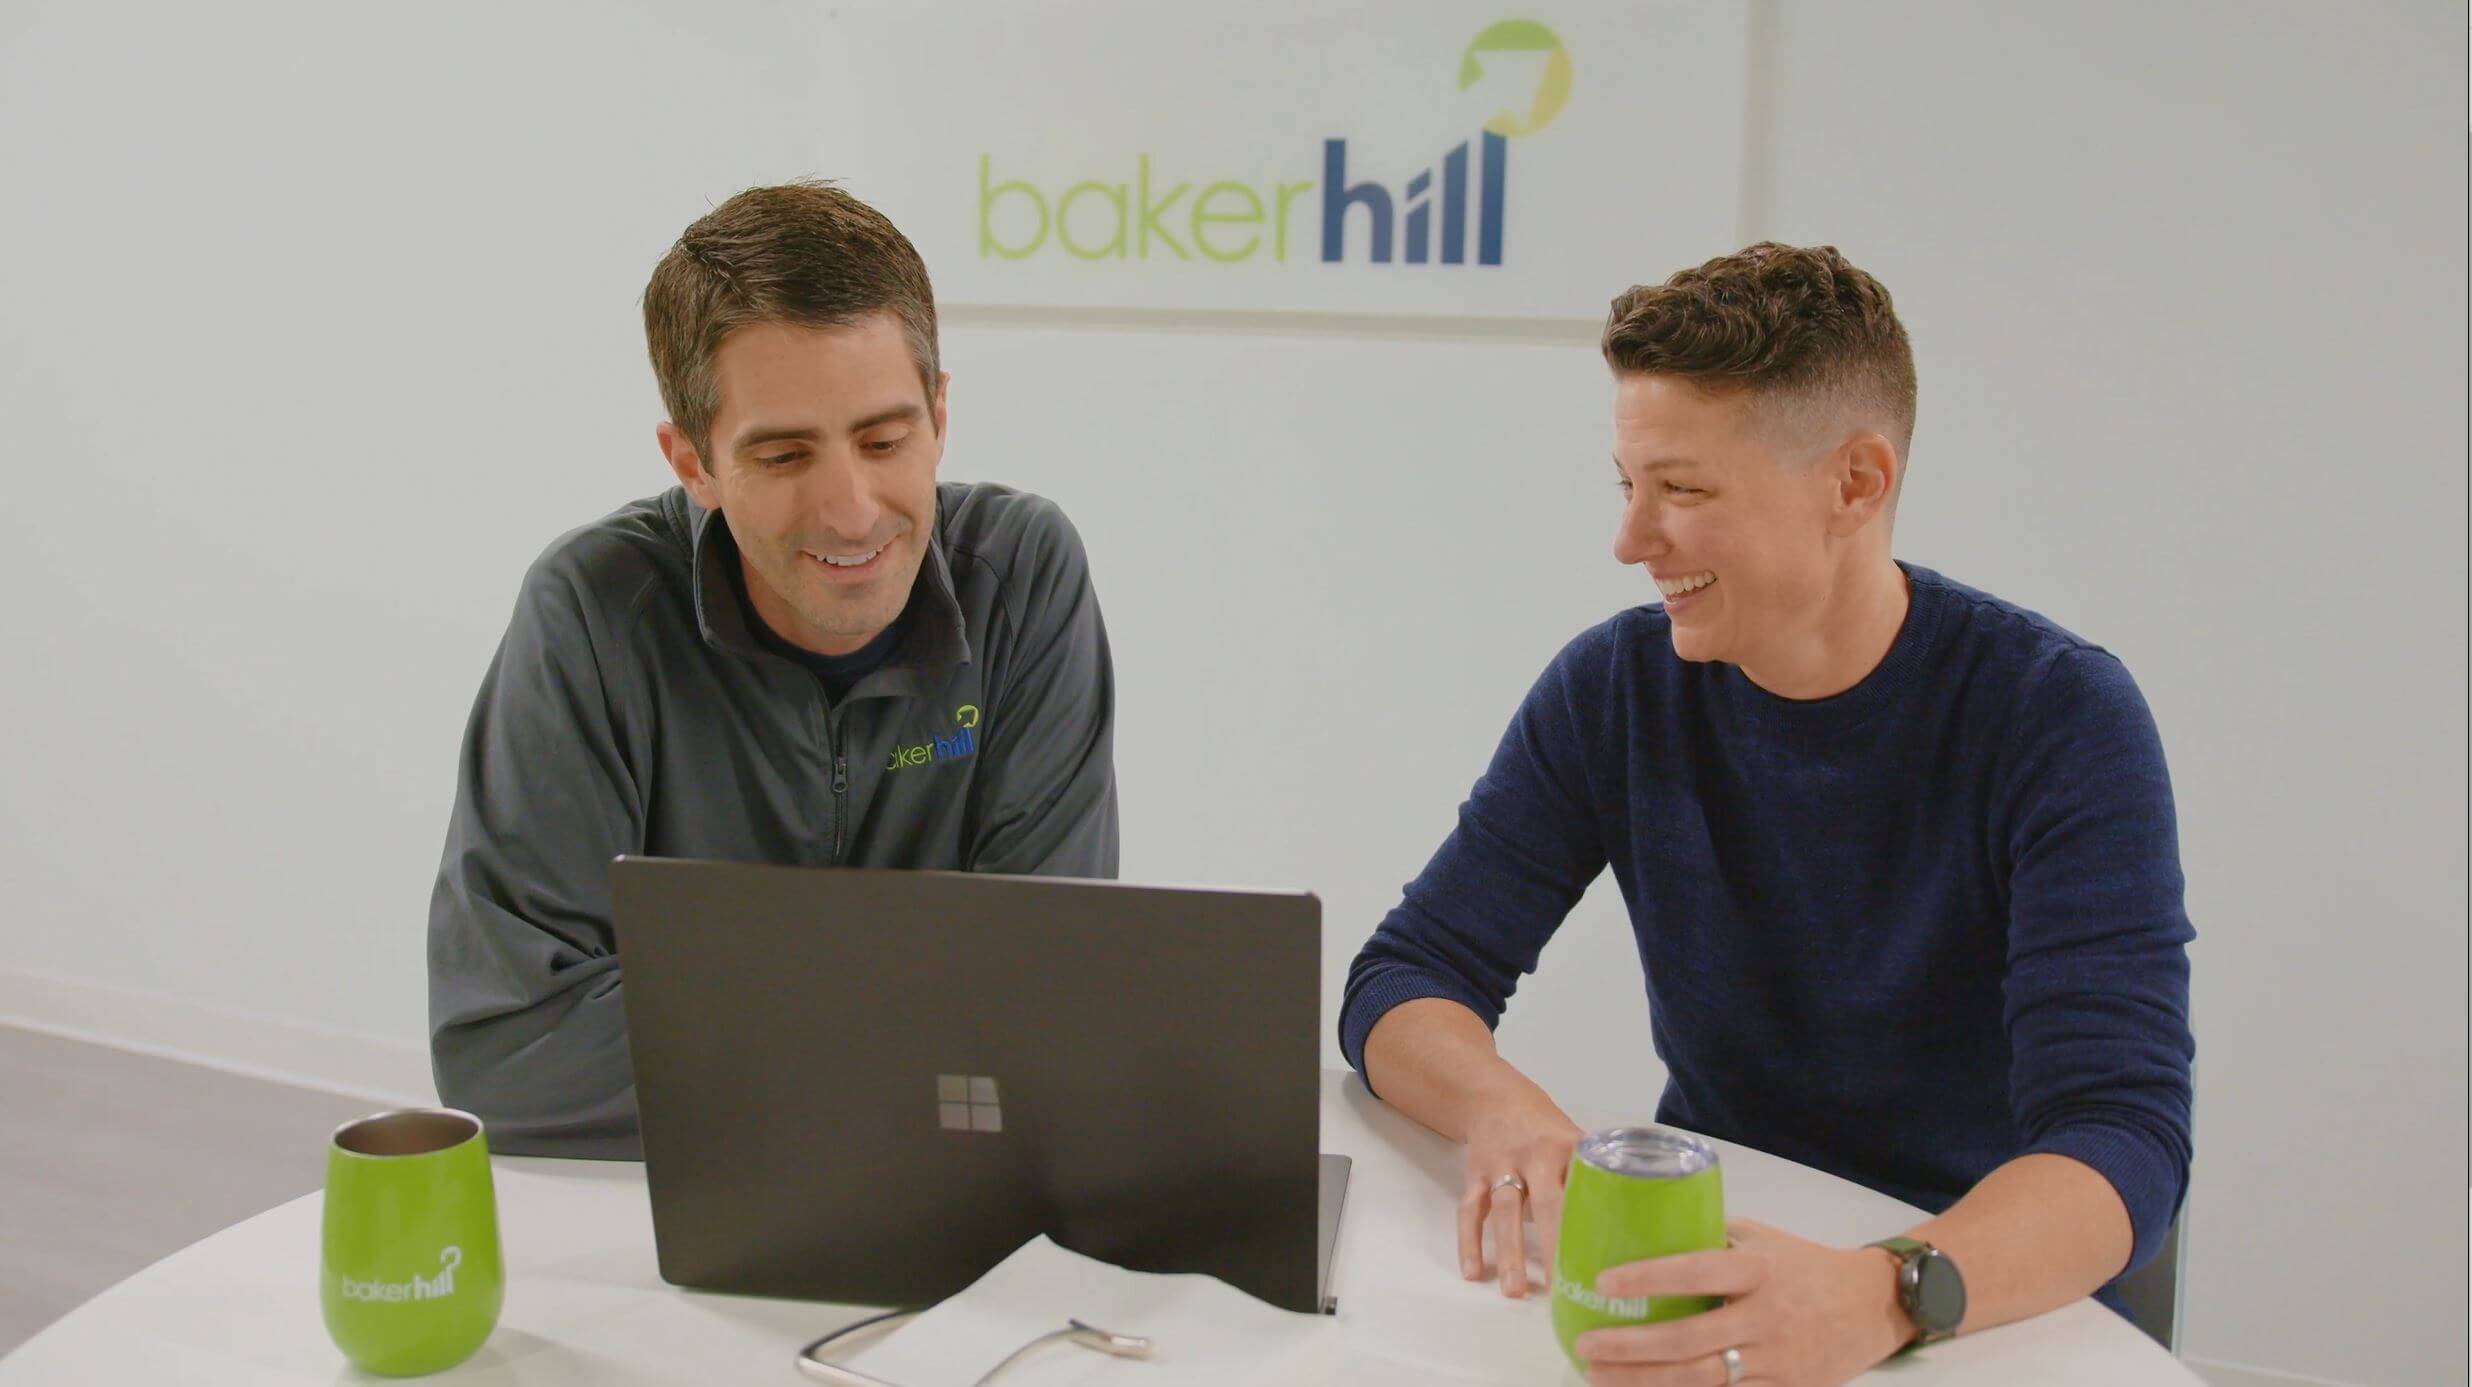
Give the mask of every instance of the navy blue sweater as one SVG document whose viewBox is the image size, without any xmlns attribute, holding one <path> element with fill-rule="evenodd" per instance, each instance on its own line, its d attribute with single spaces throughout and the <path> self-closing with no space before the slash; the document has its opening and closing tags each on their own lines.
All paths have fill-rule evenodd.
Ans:
<svg viewBox="0 0 2472 1387">
<path fill-rule="evenodd" d="M 2181 1202 L 2191 1153 L 2187 921 L 2166 766 L 2148 708 L 2119 660 L 2039 616 L 1908 565 L 1911 599 L 1904 625 L 1881 665 L 1848 692 L 1800 702 L 1766 694 L 1732 665 L 1679 660 L 1661 606 L 1634 608 L 1579 636 L 1550 665 L 1523 702 L 1451 834 L 1352 964 L 1340 1017 L 1343 1052 L 1361 1070 L 1365 1037 L 1385 1011 L 1415 997 L 1448 997 L 1496 1025 L 1512 992 L 1588 884 L 1610 864 L 1628 908 L 1645 976 L 1655 1046 L 1669 1073 L 1657 1120 L 1782 1155 L 1937 1212 L 2006 1160 L 2037 1151 L 2072 1156 L 2108 1177 L 2135 1225 L 2134 1267 L 2156 1250 Z"/>
</svg>

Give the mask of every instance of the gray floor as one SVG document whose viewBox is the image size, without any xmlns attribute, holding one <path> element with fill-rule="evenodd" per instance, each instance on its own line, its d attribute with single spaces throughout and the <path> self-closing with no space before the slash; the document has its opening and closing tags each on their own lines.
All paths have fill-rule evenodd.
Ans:
<svg viewBox="0 0 2472 1387">
<path fill-rule="evenodd" d="M 340 1122 L 372 1110 L 369 1100 L 278 1084 L 0 1025 L 0 1353 L 5 1353 L 75 1306 L 171 1252 L 251 1215 L 320 1187 L 325 1136 Z"/>
</svg>

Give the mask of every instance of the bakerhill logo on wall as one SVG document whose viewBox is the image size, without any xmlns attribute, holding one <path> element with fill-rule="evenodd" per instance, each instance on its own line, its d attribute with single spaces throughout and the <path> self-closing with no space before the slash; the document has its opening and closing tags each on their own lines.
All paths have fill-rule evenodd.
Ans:
<svg viewBox="0 0 2472 1387">
<path fill-rule="evenodd" d="M 1485 77 L 1490 64 L 1514 57 L 1537 74 L 1523 110 L 1503 109 L 1396 188 L 1367 179 L 1350 181 L 1350 139 L 1335 135 L 1321 140 L 1318 178 L 1260 184 L 1236 180 L 1201 181 L 1180 170 L 1155 167 L 1149 152 L 1135 154 L 1119 181 L 1083 180 L 1052 191 L 1000 167 L 986 152 L 978 160 L 978 246 L 980 259 L 1022 260 L 1043 254 L 1091 261 L 1290 262 L 1497 266 L 1506 263 L 1512 142 L 1542 131 L 1555 120 L 1571 94 L 1571 67 L 1567 51 L 1547 25 L 1531 20 L 1507 20 L 1488 26 L 1469 43 L 1458 67 L 1458 87 L 1465 91 Z"/>
</svg>

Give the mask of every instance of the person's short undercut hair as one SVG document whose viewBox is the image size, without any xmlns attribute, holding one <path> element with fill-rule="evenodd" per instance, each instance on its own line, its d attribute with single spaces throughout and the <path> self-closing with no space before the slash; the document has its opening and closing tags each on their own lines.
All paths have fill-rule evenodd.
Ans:
<svg viewBox="0 0 2472 1387">
<path fill-rule="evenodd" d="M 935 307 L 929 277 L 913 245 L 884 215 L 837 187 L 817 180 L 743 190 L 688 227 L 656 267 L 642 299 L 650 361 L 672 422 L 687 435 L 710 472 L 710 430 L 720 399 L 713 363 L 728 333 L 750 324 L 776 322 L 814 328 L 846 327 L 880 312 L 891 312 L 901 324 L 930 405 L 940 376 Z"/>
<path fill-rule="evenodd" d="M 1613 300 L 1601 342 L 1605 358 L 1614 371 L 1675 376 L 1712 395 L 1745 394 L 1758 406 L 1794 418 L 1849 407 L 1872 414 L 1902 455 L 1911 443 L 1916 407 L 1916 380 L 1910 344 L 1885 287 L 1830 246 L 1805 248 L 1764 241 L 1672 276 L 1662 284 L 1633 286 Z"/>
</svg>

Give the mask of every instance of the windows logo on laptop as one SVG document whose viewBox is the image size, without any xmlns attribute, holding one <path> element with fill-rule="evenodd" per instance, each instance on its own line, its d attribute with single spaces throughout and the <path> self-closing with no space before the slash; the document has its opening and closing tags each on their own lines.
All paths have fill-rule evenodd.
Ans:
<svg viewBox="0 0 2472 1387">
<path fill-rule="evenodd" d="M 997 1082 L 993 1076 L 938 1074 L 936 1080 L 940 1127 L 946 1130 L 1000 1133 L 1004 1129 Z"/>
</svg>

